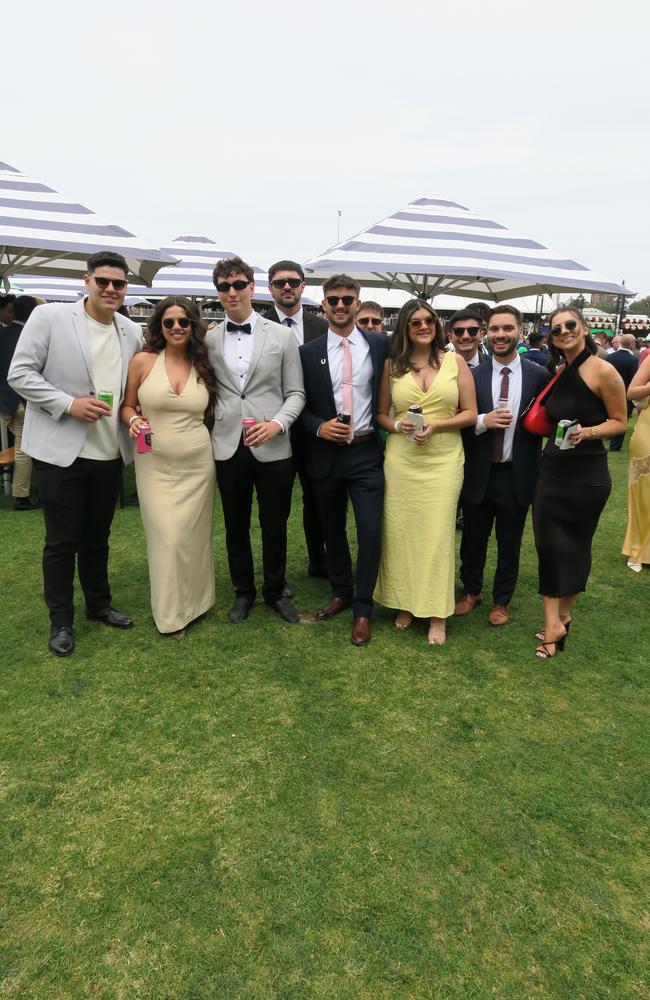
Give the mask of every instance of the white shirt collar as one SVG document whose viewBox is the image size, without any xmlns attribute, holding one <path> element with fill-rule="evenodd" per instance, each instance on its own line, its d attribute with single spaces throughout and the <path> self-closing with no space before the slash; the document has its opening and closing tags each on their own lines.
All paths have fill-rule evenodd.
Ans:
<svg viewBox="0 0 650 1000">
<path fill-rule="evenodd" d="M 238 325 L 242 325 L 245 323 L 249 323 L 251 327 L 251 334 L 254 332 L 256 324 L 257 318 L 257 314 L 254 310 L 247 318 L 240 323 L 232 319 L 226 314 L 225 325 L 226 323 L 226 331 L 228 322 L 235 323 Z"/>
<path fill-rule="evenodd" d="M 509 362 L 505 363 L 500 362 L 499 360 L 492 355 L 492 361 L 495 368 L 498 371 L 506 367 L 513 373 L 518 367 L 521 367 L 521 360 L 520 355 L 516 352 L 515 358 Z"/>
<path fill-rule="evenodd" d="M 302 324 L 303 318 L 303 307 L 301 306 L 295 314 L 290 316 L 275 302 L 275 308 L 280 322 L 284 324 L 284 320 L 291 319 L 294 324 Z"/>
</svg>

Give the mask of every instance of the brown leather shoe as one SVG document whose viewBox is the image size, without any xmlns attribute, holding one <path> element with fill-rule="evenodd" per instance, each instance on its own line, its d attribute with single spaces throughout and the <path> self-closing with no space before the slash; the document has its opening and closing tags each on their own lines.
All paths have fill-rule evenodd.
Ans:
<svg viewBox="0 0 650 1000">
<path fill-rule="evenodd" d="M 351 635 L 351 642 L 357 646 L 365 645 L 370 642 L 372 637 L 370 619 L 366 617 L 354 617 Z"/>
<path fill-rule="evenodd" d="M 488 619 L 491 626 L 500 626 L 508 624 L 509 620 L 509 607 L 505 605 L 494 604 L 489 612 Z"/>
<path fill-rule="evenodd" d="M 465 594 L 456 604 L 454 610 L 454 616 L 462 616 L 471 612 L 475 606 L 480 604 L 484 598 L 481 592 L 477 595 Z"/>
<path fill-rule="evenodd" d="M 350 606 L 350 599 L 339 597 L 333 597 L 330 603 L 316 612 L 316 618 L 319 620 L 326 620 L 338 614 Z"/>
</svg>

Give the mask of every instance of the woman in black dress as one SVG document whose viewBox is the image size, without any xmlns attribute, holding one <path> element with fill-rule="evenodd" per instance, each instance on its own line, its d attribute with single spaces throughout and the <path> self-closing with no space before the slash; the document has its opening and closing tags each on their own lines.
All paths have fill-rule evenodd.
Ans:
<svg viewBox="0 0 650 1000">
<path fill-rule="evenodd" d="M 542 641 L 536 650 L 536 657 L 547 658 L 562 650 L 571 619 L 570 610 L 579 592 L 584 591 L 591 567 L 591 543 L 602 511 L 611 491 L 611 482 L 603 440 L 625 432 L 627 424 L 626 396 L 623 381 L 612 365 L 596 356 L 596 347 L 582 314 L 575 307 L 560 307 L 549 318 L 552 364 L 565 366 L 545 398 L 547 416 L 554 424 L 563 419 L 577 420 L 582 428 L 569 434 L 573 449 L 561 450 L 556 446 L 554 433 L 545 447 L 533 506 L 533 523 L 539 563 L 539 592 L 543 595 L 545 620 Z"/>
</svg>

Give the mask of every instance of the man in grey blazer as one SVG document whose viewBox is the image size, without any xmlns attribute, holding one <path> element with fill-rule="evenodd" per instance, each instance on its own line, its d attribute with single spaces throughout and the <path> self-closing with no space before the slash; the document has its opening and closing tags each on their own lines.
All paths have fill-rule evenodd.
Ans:
<svg viewBox="0 0 650 1000">
<path fill-rule="evenodd" d="M 122 255 L 103 250 L 89 258 L 84 279 L 88 298 L 78 303 L 37 306 L 27 321 L 18 342 L 7 380 L 15 391 L 27 401 L 22 447 L 32 460 L 45 520 L 45 543 L 43 555 L 44 594 L 51 621 L 50 649 L 58 656 L 67 656 L 75 650 L 73 588 L 76 559 L 88 617 L 118 628 L 131 628 L 133 620 L 113 608 L 108 577 L 108 540 L 119 489 L 121 467 L 133 458 L 127 429 L 118 418 L 130 360 L 143 344 L 139 326 L 116 312 L 125 299 L 128 268 Z M 105 391 L 112 393 L 112 406 L 98 397 Z"/>
<path fill-rule="evenodd" d="M 218 386 L 212 441 L 225 524 L 229 569 L 236 596 L 228 616 L 234 625 L 246 619 L 256 596 L 250 534 L 250 524 L 253 490 L 257 493 L 263 552 L 263 600 L 287 622 L 298 623 L 298 612 L 283 592 L 286 584 L 286 528 L 290 510 L 293 475 L 289 430 L 304 406 L 303 378 L 297 343 L 291 331 L 253 312 L 254 271 L 239 257 L 217 261 L 212 275 L 227 320 L 206 334 L 206 343 Z M 256 421 L 244 439 L 242 421 L 246 418 Z"/>
</svg>

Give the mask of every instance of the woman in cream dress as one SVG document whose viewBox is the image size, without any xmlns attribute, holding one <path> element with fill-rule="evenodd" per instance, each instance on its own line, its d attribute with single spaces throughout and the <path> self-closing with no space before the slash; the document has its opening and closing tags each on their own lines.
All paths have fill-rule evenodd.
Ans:
<svg viewBox="0 0 650 1000">
<path fill-rule="evenodd" d="M 476 424 L 477 414 L 474 381 L 465 360 L 455 352 L 446 352 L 441 322 L 429 304 L 413 299 L 402 307 L 391 342 L 379 392 L 377 424 L 389 432 L 385 463 L 385 494 L 381 562 L 375 598 L 387 607 L 399 609 L 395 625 L 407 629 L 413 617 L 429 619 L 428 642 L 439 645 L 445 642 L 445 621 L 454 611 L 455 525 L 457 504 L 462 484 L 464 460 L 461 428 Z M 425 424 L 421 432 L 413 434 L 414 426 L 407 410 L 414 404 L 421 407 Z"/>
<path fill-rule="evenodd" d="M 146 418 L 152 429 L 151 452 L 136 453 L 136 482 L 147 542 L 152 610 L 155 623 L 161 633 L 184 639 L 186 626 L 212 607 L 215 599 L 212 530 L 215 489 L 215 469 L 209 432 L 203 421 L 206 409 L 215 397 L 215 378 L 208 361 L 199 309 L 185 297 L 169 297 L 158 304 L 147 325 L 144 349 L 131 360 L 121 417 L 129 425 L 131 437 L 136 438 Z"/>
<path fill-rule="evenodd" d="M 646 357 L 642 362 L 628 389 L 628 399 L 635 403 L 641 410 L 630 441 L 629 450 L 628 493 L 628 521 L 626 534 L 622 550 L 623 554 L 629 556 L 627 566 L 635 572 L 640 572 L 644 564 L 650 564 L 650 357 Z"/>
</svg>

